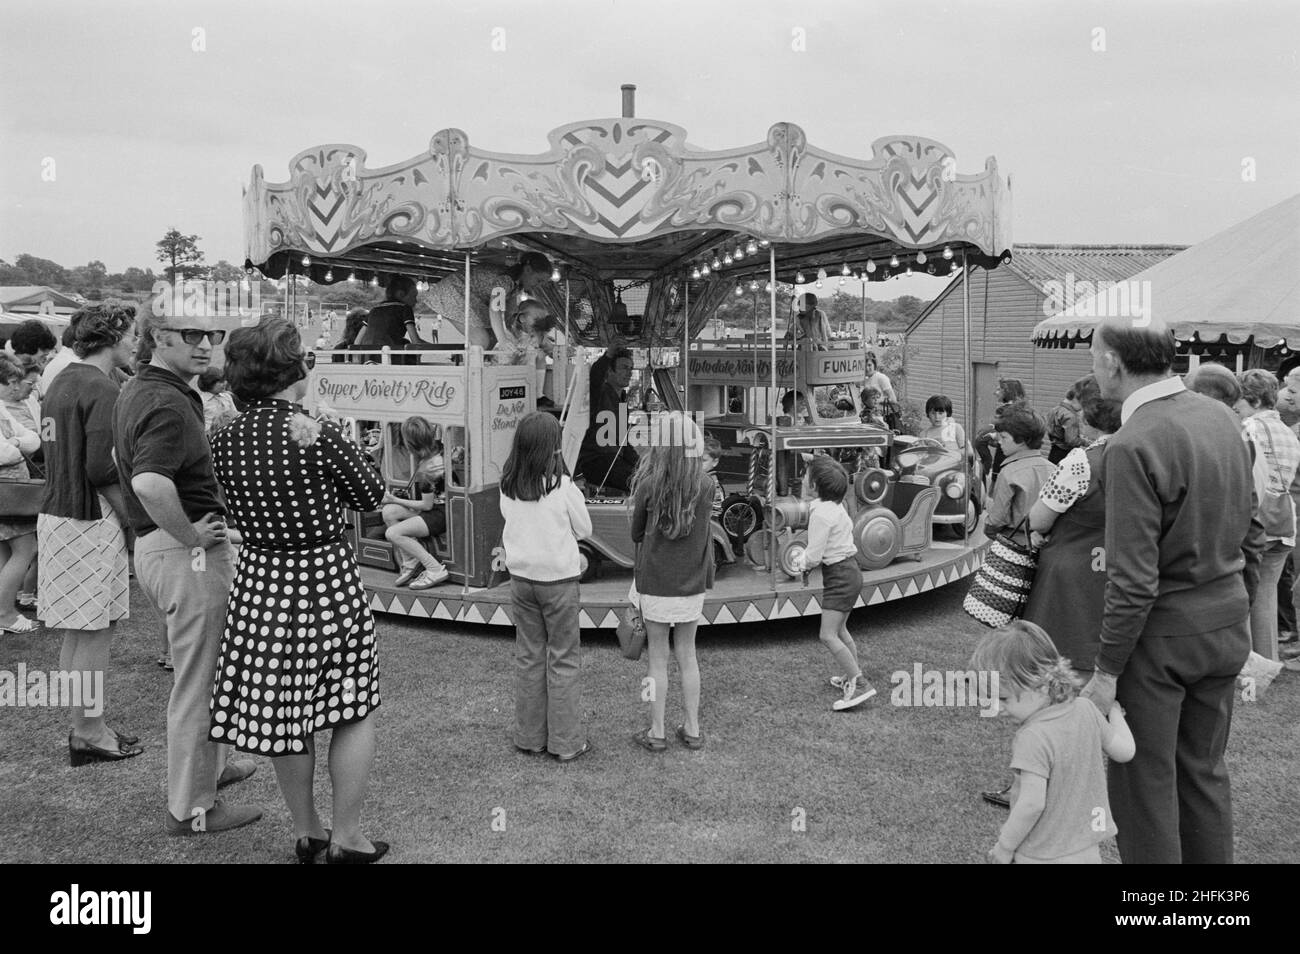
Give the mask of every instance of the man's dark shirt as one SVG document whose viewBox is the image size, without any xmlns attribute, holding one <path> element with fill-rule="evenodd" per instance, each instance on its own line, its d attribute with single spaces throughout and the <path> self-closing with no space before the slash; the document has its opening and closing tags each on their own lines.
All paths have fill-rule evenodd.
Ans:
<svg viewBox="0 0 1300 954">
<path fill-rule="evenodd" d="M 407 344 L 407 323 L 415 321 L 414 310 L 409 306 L 399 301 L 386 301 L 371 309 L 364 329 L 358 338 L 358 344 L 364 344 L 368 349 L 376 350 L 386 346 L 396 350 L 404 349 Z"/>
<path fill-rule="evenodd" d="M 175 484 L 182 508 L 190 522 L 196 522 L 208 513 L 225 514 L 225 509 L 213 471 L 210 446 L 205 433 L 202 401 L 198 394 L 173 372 L 148 364 L 122 390 L 116 406 L 114 422 L 114 443 L 130 524 L 140 536 L 157 528 L 132 490 L 131 481 L 136 474 L 155 473 L 167 478 Z"/>
</svg>

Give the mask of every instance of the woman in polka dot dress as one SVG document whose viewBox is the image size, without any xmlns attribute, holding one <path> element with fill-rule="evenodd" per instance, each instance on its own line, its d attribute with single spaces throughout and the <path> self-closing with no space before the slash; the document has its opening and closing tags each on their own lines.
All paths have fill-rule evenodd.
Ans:
<svg viewBox="0 0 1300 954">
<path fill-rule="evenodd" d="M 355 560 L 343 537 L 343 509 L 376 510 L 383 495 L 383 480 L 337 426 L 305 417 L 296 406 L 306 393 L 309 362 L 293 324 L 278 319 L 232 333 L 226 349 L 226 374 L 234 393 L 249 405 L 242 415 L 213 439 L 213 465 L 244 543 L 232 589 L 214 687 L 210 738 L 273 758 L 282 791 L 293 817 L 299 860 L 309 863 L 328 846 L 327 862 L 372 861 L 383 855 L 388 845 L 367 840 L 358 826 L 375 750 L 374 711 L 380 704 L 374 625 Z M 313 801 L 314 732 L 334 728 L 329 757 L 334 788 L 332 837 L 322 824 Z"/>
</svg>

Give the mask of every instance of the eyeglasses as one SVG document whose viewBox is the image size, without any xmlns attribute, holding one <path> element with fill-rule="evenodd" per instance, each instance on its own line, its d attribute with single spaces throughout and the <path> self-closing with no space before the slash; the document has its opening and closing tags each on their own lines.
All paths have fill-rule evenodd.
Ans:
<svg viewBox="0 0 1300 954">
<path fill-rule="evenodd" d="M 192 328 L 179 328 L 167 327 L 160 330 L 173 332 L 179 334 L 185 344 L 195 346 L 201 343 L 205 338 L 213 345 L 221 345 L 227 333 L 223 330 L 208 330 Z"/>
</svg>

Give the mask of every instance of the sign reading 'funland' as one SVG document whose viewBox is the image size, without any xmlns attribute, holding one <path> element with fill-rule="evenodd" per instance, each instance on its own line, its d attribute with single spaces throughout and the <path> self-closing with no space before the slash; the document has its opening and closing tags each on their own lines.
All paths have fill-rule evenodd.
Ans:
<svg viewBox="0 0 1300 954">
<path fill-rule="evenodd" d="M 757 379 L 760 386 L 770 383 L 772 372 L 771 355 L 717 349 L 690 352 L 688 364 L 691 385 L 734 385 Z M 801 384 L 822 385 L 860 382 L 865 376 L 865 352 L 858 350 L 838 350 L 834 351 L 813 351 L 799 355 L 799 379 Z M 795 367 L 794 357 L 787 353 L 776 357 L 777 387 L 792 386 Z"/>
</svg>

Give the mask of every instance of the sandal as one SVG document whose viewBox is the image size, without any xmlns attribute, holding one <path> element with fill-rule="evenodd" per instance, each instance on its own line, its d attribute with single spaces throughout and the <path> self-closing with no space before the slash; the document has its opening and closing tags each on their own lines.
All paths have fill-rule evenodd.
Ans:
<svg viewBox="0 0 1300 954">
<path fill-rule="evenodd" d="M 676 736 L 688 749 L 697 750 L 703 747 L 703 743 L 702 734 L 693 736 L 687 734 L 683 723 L 676 728 Z"/>
<path fill-rule="evenodd" d="M 632 737 L 635 742 L 646 750 L 656 752 L 663 751 L 667 748 L 666 739 L 653 737 L 650 733 L 650 728 L 637 733 Z"/>
<path fill-rule="evenodd" d="M 16 620 L 10 624 L 0 624 L 0 635 L 11 633 L 18 634 L 29 634 L 34 633 L 40 630 L 41 624 L 37 621 L 25 616 L 19 614 Z"/>
</svg>

